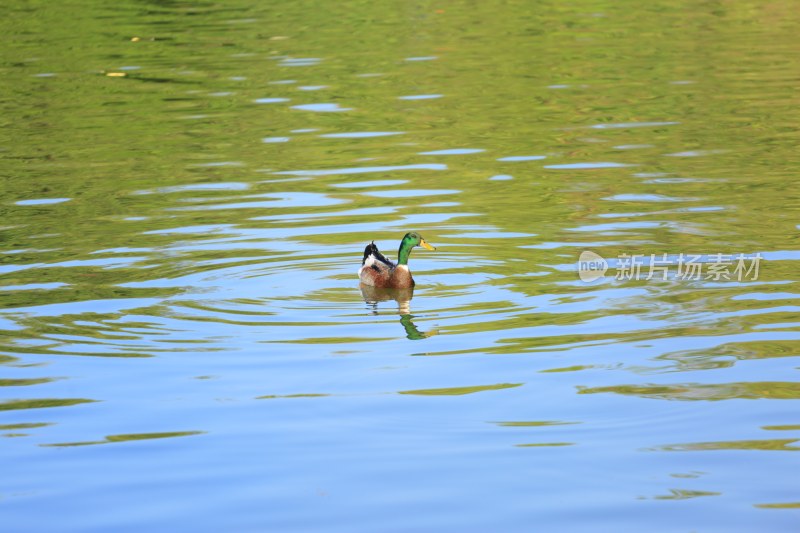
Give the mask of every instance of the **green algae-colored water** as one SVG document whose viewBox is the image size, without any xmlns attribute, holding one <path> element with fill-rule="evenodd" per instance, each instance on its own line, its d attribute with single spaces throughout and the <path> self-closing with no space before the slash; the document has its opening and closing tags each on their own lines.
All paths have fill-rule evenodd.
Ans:
<svg viewBox="0 0 800 533">
<path fill-rule="evenodd" d="M 800 519 L 797 477 L 800 443 L 799 151 L 800 12 L 794 2 L 388 2 L 84 2 L 80 4 L 11 1 L 4 12 L 0 64 L 0 240 L 0 520 L 10 532 L 111 531 L 793 531 Z M 405 231 L 419 231 L 438 251 L 414 250 L 409 263 L 418 284 L 413 292 L 388 293 L 360 287 L 356 276 L 365 244 L 373 240 L 392 258 Z M 596 254 L 607 270 L 588 283 L 577 261 L 584 251 Z M 692 256 L 702 273 L 682 277 L 678 270 Z M 625 261 L 641 259 L 638 275 Z"/>
</svg>

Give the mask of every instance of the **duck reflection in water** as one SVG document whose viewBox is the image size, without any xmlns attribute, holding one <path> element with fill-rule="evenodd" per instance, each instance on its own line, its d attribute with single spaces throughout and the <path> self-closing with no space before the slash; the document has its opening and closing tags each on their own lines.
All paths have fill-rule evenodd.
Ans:
<svg viewBox="0 0 800 533">
<path fill-rule="evenodd" d="M 435 330 L 427 333 L 421 332 L 413 322 L 414 317 L 411 313 L 410 308 L 410 302 L 413 297 L 414 287 L 399 289 L 382 288 L 361 284 L 360 286 L 361 292 L 365 302 L 369 305 L 373 314 L 378 315 L 378 303 L 393 300 L 397 302 L 400 318 L 400 322 L 406 333 L 406 337 L 411 340 L 416 340 L 423 339 L 436 334 Z"/>
</svg>

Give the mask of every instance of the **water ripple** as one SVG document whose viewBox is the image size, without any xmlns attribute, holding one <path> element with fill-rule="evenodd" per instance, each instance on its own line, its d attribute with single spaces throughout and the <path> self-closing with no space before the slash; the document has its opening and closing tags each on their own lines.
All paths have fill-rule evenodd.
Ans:
<svg viewBox="0 0 800 533">
<path fill-rule="evenodd" d="M 447 165 L 443 164 L 409 164 L 411 165 L 389 166 L 355 167 L 347 168 L 316 170 L 306 170 L 284 171 L 274 172 L 274 174 L 284 175 L 307 176 L 316 176 L 339 175 L 367 173 L 393 172 L 403 170 L 447 170 Z"/>
</svg>

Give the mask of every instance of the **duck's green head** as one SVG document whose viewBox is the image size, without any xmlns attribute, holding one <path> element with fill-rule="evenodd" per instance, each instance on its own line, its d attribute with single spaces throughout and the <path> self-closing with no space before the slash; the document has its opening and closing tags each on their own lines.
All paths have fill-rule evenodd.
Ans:
<svg viewBox="0 0 800 533">
<path fill-rule="evenodd" d="M 401 241 L 398 253 L 398 265 L 406 265 L 408 260 L 409 255 L 412 249 L 417 246 L 421 246 L 429 250 L 434 251 L 436 248 L 432 246 L 423 239 L 421 235 L 415 232 L 410 232 L 405 235 Z"/>
</svg>

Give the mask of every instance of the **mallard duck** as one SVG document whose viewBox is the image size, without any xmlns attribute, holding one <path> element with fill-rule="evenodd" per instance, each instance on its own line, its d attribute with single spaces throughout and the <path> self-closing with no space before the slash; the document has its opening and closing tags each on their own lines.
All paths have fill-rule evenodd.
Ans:
<svg viewBox="0 0 800 533">
<path fill-rule="evenodd" d="M 397 288 L 401 289 L 413 287 L 415 283 L 407 264 L 411 250 L 418 245 L 430 250 L 436 249 L 429 244 L 417 232 L 409 232 L 402 238 L 398 252 L 398 261 L 396 265 L 380 253 L 374 241 L 366 246 L 359 274 L 360 282 L 366 285 L 383 288 Z"/>
</svg>

